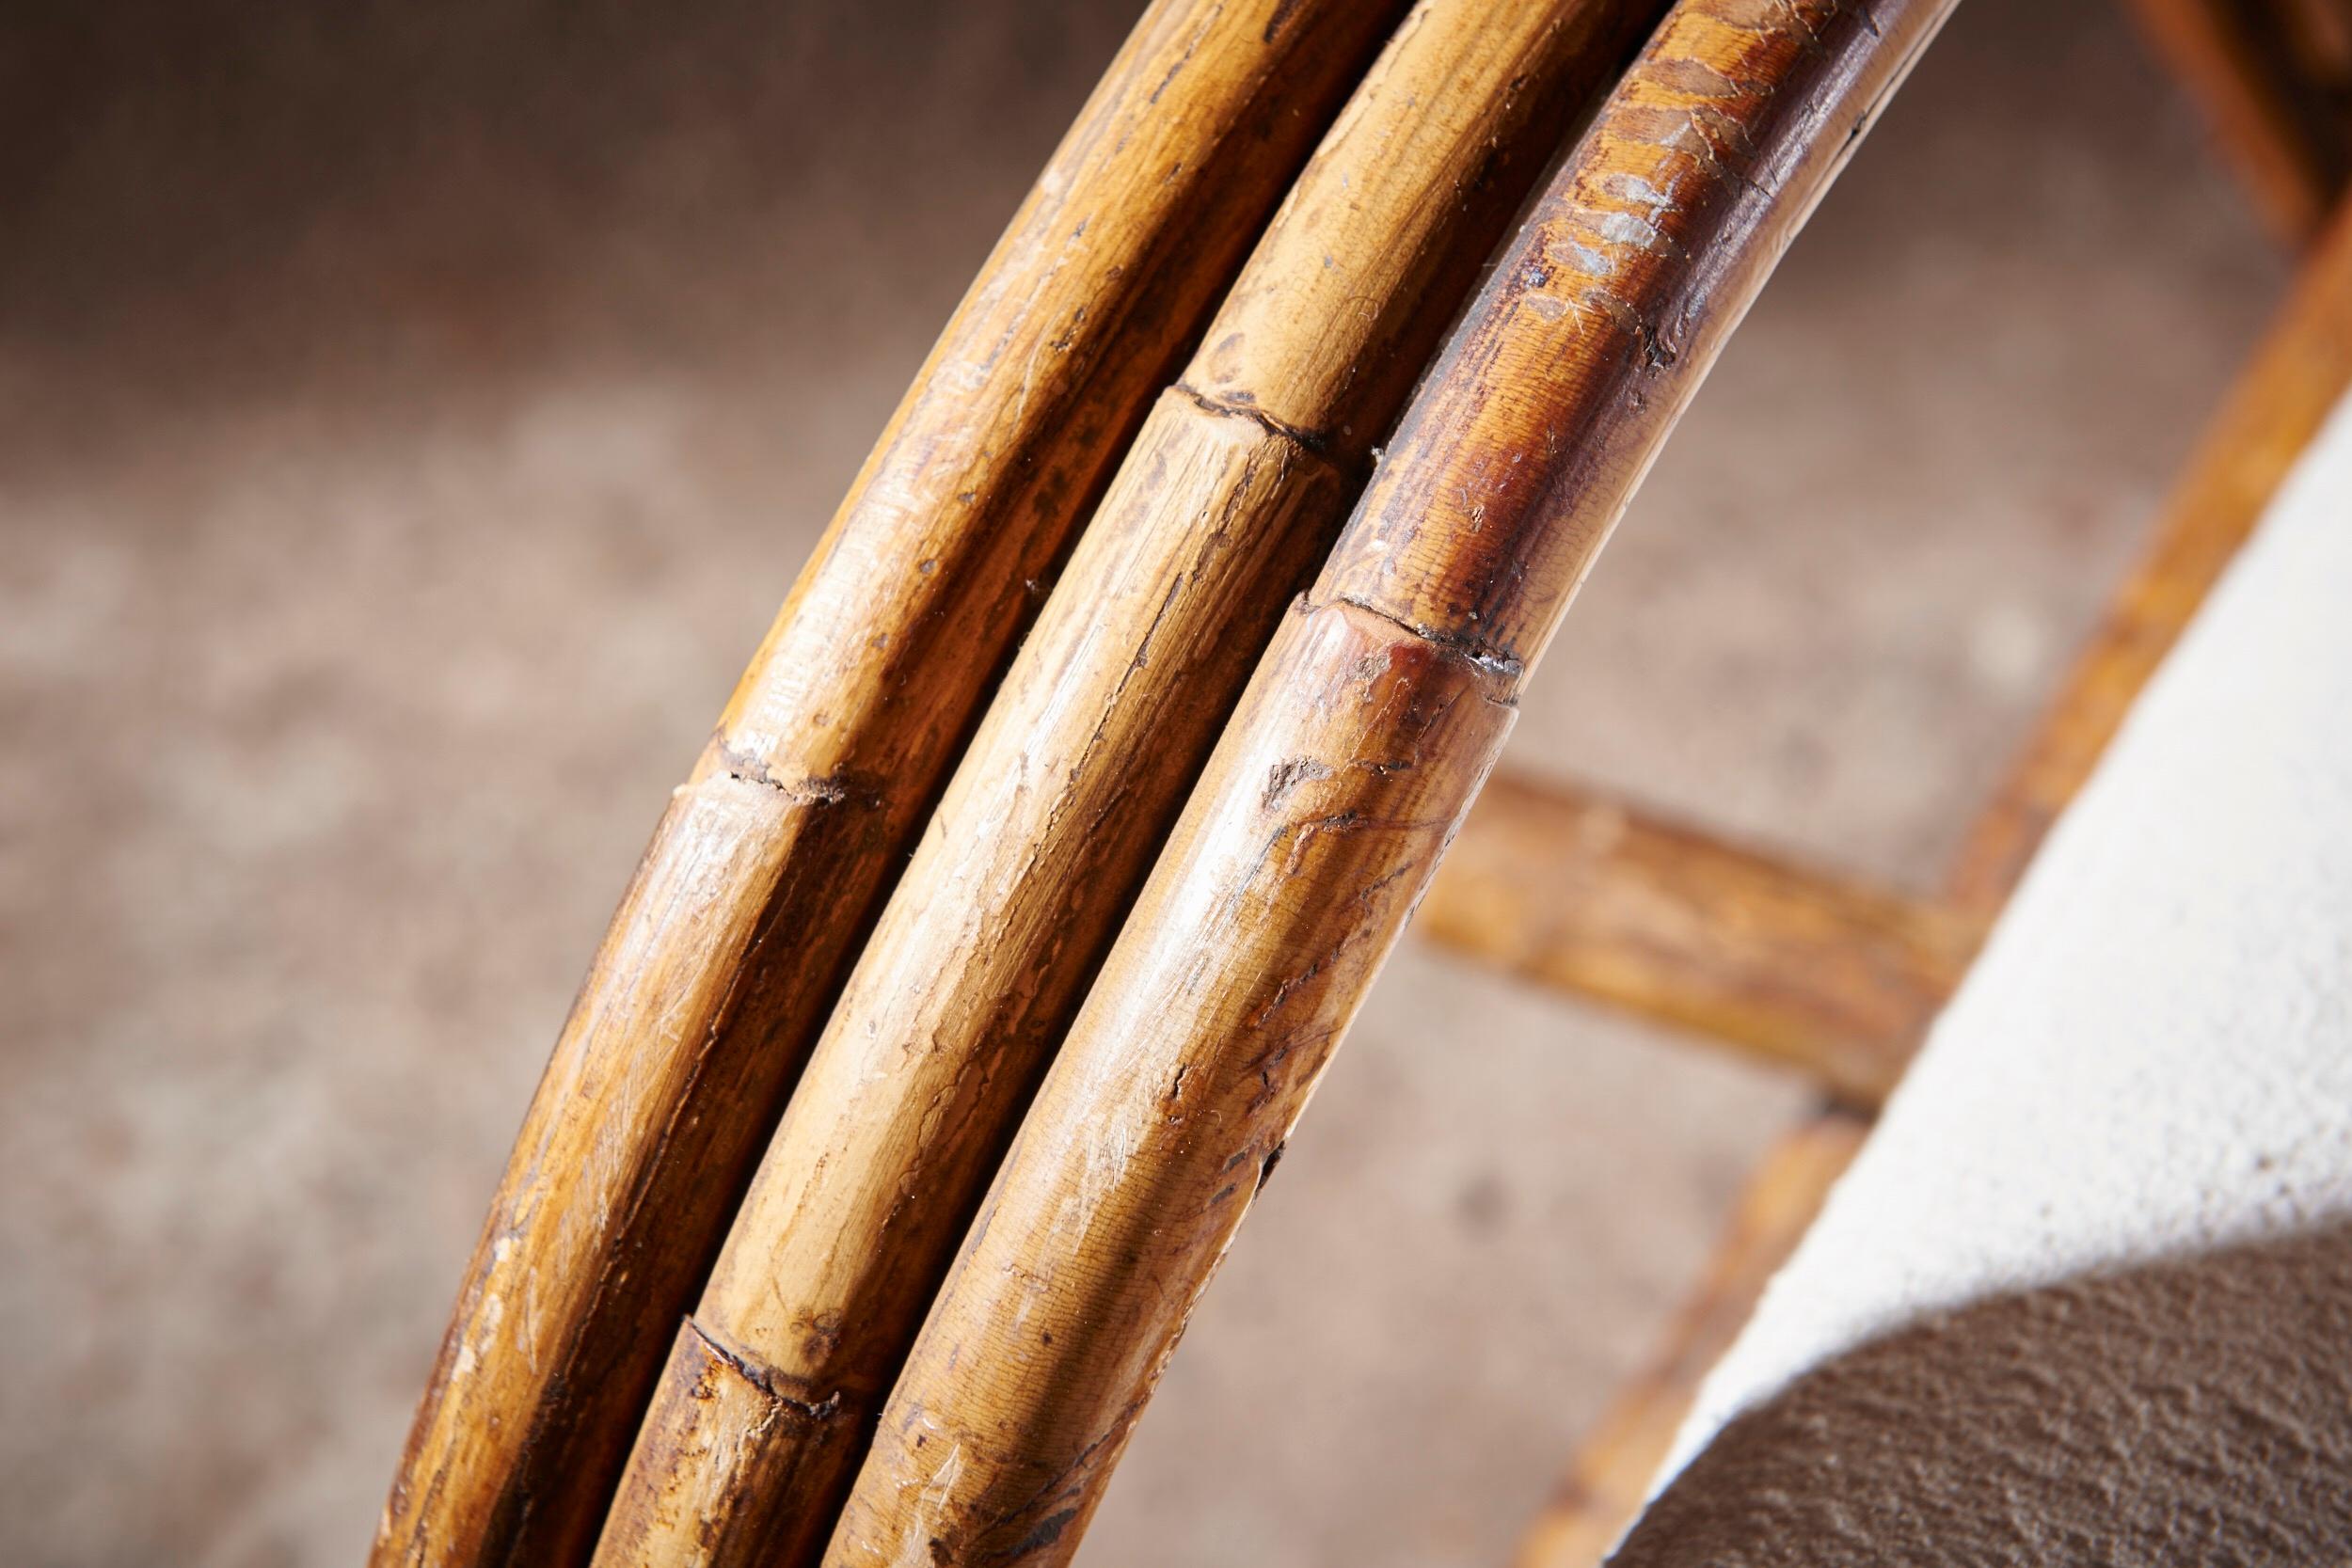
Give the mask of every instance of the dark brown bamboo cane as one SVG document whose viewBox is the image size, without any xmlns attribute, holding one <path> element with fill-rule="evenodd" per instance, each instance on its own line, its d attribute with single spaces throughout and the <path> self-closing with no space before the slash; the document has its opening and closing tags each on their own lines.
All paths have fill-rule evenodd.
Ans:
<svg viewBox="0 0 2352 1568">
<path fill-rule="evenodd" d="M 562 1564 L 586 1556 L 679 1314 L 690 1305 L 808 1046 L 922 820 L 1075 526 L 1275 205 L 1403 7 L 1386 0 L 1159 0 L 1141 21 L 965 298 L 787 602 L 690 783 L 675 795 L 574 1006 L 498 1192 L 386 1511 L 373 1556 L 379 1564 Z"/>
<path fill-rule="evenodd" d="M 889 1401 L 827 1559 L 831 1564 L 1058 1562 L 1070 1558 L 1190 1310 L 1508 731 L 1516 691 L 1676 418 L 1798 226 L 1948 8 L 1949 0 L 1682 0 L 1588 132 L 1434 371 L 1311 597 L 1284 621 L 1051 1070 Z"/>
<path fill-rule="evenodd" d="M 821 1551 L 872 1421 L 1034 1085 L 1287 601 L 1312 577 L 1369 469 L 1369 455 L 1574 116 L 1627 59 L 1659 9 L 1645 0 L 1422 0 L 1368 74 L 1235 285 L 1190 368 L 1148 420 L 977 736 L 829 1022 L 692 1319 L 682 1327 L 598 1550 L 604 1565 L 791 1564 Z"/>
<path fill-rule="evenodd" d="M 2292 52 L 2265 50 L 2261 35 L 2277 24 L 2239 0 L 2127 0 L 2127 7 L 2182 89 L 2197 106 L 2250 200 L 2280 241 L 2297 247 L 2312 240 L 2330 210 L 2345 175 L 2342 132 L 2323 105 L 2327 93 L 2319 84 L 2299 80 Z"/>
</svg>

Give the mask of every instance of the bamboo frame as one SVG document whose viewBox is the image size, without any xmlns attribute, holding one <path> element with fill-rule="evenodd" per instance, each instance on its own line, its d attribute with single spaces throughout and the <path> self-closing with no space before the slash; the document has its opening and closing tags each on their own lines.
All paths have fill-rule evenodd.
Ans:
<svg viewBox="0 0 2352 1568">
<path fill-rule="evenodd" d="M 1665 435 L 1779 254 L 1948 8 L 1939 0 L 1846 6 L 1682 0 L 1609 100 L 1431 374 L 1314 592 L 1282 626 L 1059 1053 L 895 1388 L 825 1560 L 833 1564 L 1067 1560 L 1197 1298 L 1509 729 L 1515 695 Z"/>
<path fill-rule="evenodd" d="M 1480 24 L 1427 0 L 1369 78 L 1173 390 L 1144 408 L 1396 5 L 1160 0 L 1141 24 L 932 354 L 664 818 L 562 1036 L 477 1252 L 379 1533 L 375 1561 L 578 1561 L 659 1366 L 658 1324 L 684 1304 L 834 994 L 842 1003 L 697 1313 L 682 1332 L 605 1542 L 613 1563 L 808 1560 L 951 1243 L 1290 589 L 1304 578 L 1523 173 L 1644 0 L 1568 0 Z M 917 1345 L 828 1556 L 1068 1557 L 1188 1310 L 1509 727 L 1513 700 L 1665 433 L 1776 256 L 1950 0 L 1901 0 L 1857 12 L 1825 0 L 1681 0 L 1449 350 L 1314 594 L 1282 624 Z M 2015 877 L 2251 522 L 2343 367 L 2352 311 L 2335 298 L 2324 345 L 2273 337 L 2283 383 L 2226 420 L 2161 546 L 1961 861 L 1948 902 L 1912 899 L 1733 848 L 1594 799 L 1503 784 L 1473 818 L 1426 925 L 1455 946 L 1801 1065 L 1857 1105 L 1882 1098 Z M 1550 1537 L 1585 1551 L 1748 1304 L 1852 1146 L 1838 1111 L 1784 1147 L 1662 1367 L 1619 1406 Z M 2174 63 L 2211 100 L 2284 227 L 2307 229 L 2321 179 L 2251 68 L 2210 36 Z M 888 886 L 1053 568 L 1098 495 L 1102 509 L 892 901 Z M 2137 0 L 2162 31 L 2194 6 Z M 1411 198 L 1449 185 L 1460 213 Z"/>
<path fill-rule="evenodd" d="M 872 1419 L 1036 1081 L 1283 607 L 1324 556 L 1369 467 L 1369 453 L 1574 116 L 1625 61 L 1655 12 L 1627 0 L 1444 1 L 1419 6 L 1365 78 L 1243 272 L 1183 379 L 1154 408 L 977 735 L 832 1016 L 690 1321 L 681 1328 L 597 1551 L 602 1564 L 795 1564 L 820 1552 Z"/>
<path fill-rule="evenodd" d="M 2217 0 L 2127 0 L 2127 8 L 2162 60 L 2203 115 L 2219 147 L 2262 217 L 2280 242 L 2298 248 L 2315 237 L 2334 204 L 2345 174 L 2341 128 L 2323 123 L 2292 58 L 2272 57 L 2248 8 Z"/>
<path fill-rule="evenodd" d="M 1853 1104 L 1877 1105 L 1892 1087 L 1980 941 L 1980 923 L 1939 900 L 1915 897 L 1748 850 L 1644 815 L 1619 801 L 1562 785 L 1539 785 L 1505 776 L 1487 784 L 1417 913 L 1415 933 L 1527 978 L 1694 1030 L 1704 1037 L 1803 1071 Z"/>
<path fill-rule="evenodd" d="M 1759 1164 L 1743 1190 L 1698 1286 L 1670 1328 L 1660 1354 L 1611 1404 L 1522 1544 L 1517 1568 L 1597 1568 L 1639 1511 L 1703 1379 L 1737 1338 L 1768 1284 L 1816 1218 L 1830 1188 L 1856 1155 L 1871 1123 L 1865 1115 L 1832 1107 L 1815 1114 L 1781 1138 Z"/>
<path fill-rule="evenodd" d="M 2086 657 L 2055 717 L 1973 833 L 1949 890 L 1922 896 L 1759 853 L 1575 789 L 1499 782 L 1466 824 L 1421 913 L 1419 929 L 1442 944 L 1537 982 L 1692 1030 L 1708 1042 L 1800 1070 L 1855 1105 L 1876 1104 L 1892 1088 L 1923 1028 L 1973 956 L 1974 941 L 2153 668 L 2253 515 L 2229 492 L 2250 485 L 2264 495 L 2290 455 L 2241 431 L 2217 429 L 2206 443 L 2212 456 L 2183 484 L 2162 550 L 2142 567 L 2143 586 L 2118 599 L 2107 637 Z M 2352 76 L 2352 11 L 2230 7 L 2219 0 L 2128 0 L 2186 95 L 2216 121 L 2243 179 L 2297 244 L 2312 237 L 2335 191 L 2312 118 L 2288 103 Z"/>
<path fill-rule="evenodd" d="M 2291 294 L 2214 418 L 2169 499 L 2148 553 L 2113 599 L 2104 622 L 2017 765 L 1963 845 L 1951 876 L 1950 895 L 1961 908 L 1994 911 L 2006 898 L 2057 816 L 2090 774 L 2135 700 L 2262 515 L 2268 500 L 2352 378 L 2352 206 L 2339 210 Z"/>
<path fill-rule="evenodd" d="M 529 1112 L 464 1284 L 376 1538 L 376 1564 L 562 1564 L 586 1556 L 677 1317 L 689 1305 L 825 1010 L 1053 567 L 1137 422 L 1402 5 L 1338 0 L 1158 0 L 1131 37 L 958 310 L 783 609 L 689 783 L 675 794 L 597 955 Z"/>
<path fill-rule="evenodd" d="M 2352 385 L 2352 205 L 2341 208 L 2297 283 L 2221 404 L 2169 499 L 2141 562 L 2120 586 L 2106 619 L 2027 745 L 2013 777 L 1987 807 L 1955 863 L 1951 884 L 1954 906 L 1990 915 L 2005 902 L 2056 817 L 2089 776 L 2131 705 L 2265 512 L 2285 474 Z M 1816 1122 L 1797 1129 L 1761 1165 L 1739 1202 L 1718 1253 L 1651 1368 L 1628 1387 L 1580 1449 L 1557 1495 L 1529 1530 L 1518 1559 L 1519 1568 L 1595 1568 L 1635 1516 L 1702 1382 L 1804 1231 L 1804 1224 L 1758 1226 L 1756 1213 L 1817 1211 L 1847 1162 L 1831 1156 Z"/>
</svg>

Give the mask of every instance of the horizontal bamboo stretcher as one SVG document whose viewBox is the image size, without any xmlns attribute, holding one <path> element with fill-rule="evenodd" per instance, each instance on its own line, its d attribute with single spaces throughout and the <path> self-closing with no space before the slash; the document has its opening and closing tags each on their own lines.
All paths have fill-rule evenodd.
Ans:
<svg viewBox="0 0 2352 1568">
<path fill-rule="evenodd" d="M 1357 90 L 1244 270 L 1190 365 L 1147 420 L 961 762 L 824 1031 L 691 1318 L 681 1329 L 597 1551 L 599 1564 L 797 1564 L 821 1553 L 875 1416 L 1037 1081 L 1287 601 L 1313 576 L 1368 472 L 1370 456 L 1503 230 L 1591 95 L 1617 73 L 1655 16 L 1645 0 L 1438 1 L 1416 8 Z"/>
<path fill-rule="evenodd" d="M 373 1553 L 377 1564 L 564 1564 L 585 1559 L 678 1318 L 688 1307 L 844 975 L 1070 538 L 1239 263 L 1403 7 L 1386 0 L 1156 0 L 1057 152 L 938 343 L 776 620 L 690 782 L 676 793 L 599 950 L 532 1101 L 465 1281 Z"/>
<path fill-rule="evenodd" d="M 1939 899 L 1913 896 L 1726 844 L 1689 828 L 1646 816 L 1616 800 L 1507 777 L 1491 782 L 1478 800 L 1415 919 L 1417 933 L 1530 978 L 1699 1032 L 1704 1037 L 1805 1073 L 1853 1105 L 1883 1102 L 1980 942 L 1980 922 Z"/>
<path fill-rule="evenodd" d="M 1515 696 L 1666 434 L 1793 232 L 1948 8 L 1947 0 L 1872 5 L 1682 0 L 1605 104 L 1431 373 L 1314 590 L 1284 621 L 1051 1069 L 900 1376 L 825 1560 L 834 1564 L 1067 1560 L 1195 1302 L 1509 730 Z"/>
</svg>

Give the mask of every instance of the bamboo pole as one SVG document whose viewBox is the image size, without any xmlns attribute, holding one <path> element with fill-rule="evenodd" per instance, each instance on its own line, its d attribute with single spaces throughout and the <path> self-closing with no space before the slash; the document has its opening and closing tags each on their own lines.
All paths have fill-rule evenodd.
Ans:
<svg viewBox="0 0 2352 1568">
<path fill-rule="evenodd" d="M 587 1555 L 676 1320 L 690 1303 L 848 964 L 1057 562 L 1147 408 L 1402 5 L 1360 0 L 1158 0 L 1141 21 L 961 304 L 786 603 L 689 783 L 675 794 L 591 969 L 524 1123 L 464 1284 L 374 1544 L 377 1564 L 563 1564 Z"/>
<path fill-rule="evenodd" d="M 2101 625 L 1956 857 L 1943 900 L 1917 901 L 1765 859 L 1577 792 L 1498 783 L 1483 798 L 1424 903 L 1421 929 L 1441 942 L 1551 984 L 1696 1028 L 1717 1038 L 1799 1064 L 1856 1104 L 1878 1103 L 2055 821 L 2086 780 L 2139 694 L 2262 515 L 2280 482 L 2352 380 L 2352 208 L 2342 208 L 2322 232 L 2293 291 L 2215 414 L 2172 490 L 2142 558 L 2111 597 Z"/>
<path fill-rule="evenodd" d="M 2352 207 L 2343 208 L 2211 423 L 2176 488 L 2147 553 L 2110 603 L 2106 622 L 2039 727 L 2012 781 L 1982 812 L 1957 863 L 1954 883 L 1960 905 L 1986 920 L 2004 903 L 2057 816 L 2077 792 L 2144 686 L 2259 519 L 2287 471 L 2352 383 Z M 1558 1496 L 1532 1528 L 1521 1552 L 1521 1568 L 1595 1568 L 1637 1511 L 1707 1372 L 1731 1338 L 1709 1331 L 1702 1341 L 1683 1326 L 1671 1336 L 1658 1370 L 1632 1385 L 1578 1455 Z M 1788 1214 L 1820 1207 L 1845 1161 L 1804 1156 L 1814 1132 L 1801 1127 L 1756 1172 L 1713 1266 L 1682 1324 L 1721 1323 L 1736 1330 L 1804 1232 L 1801 1225 L 1763 1227 L 1748 1218 L 1763 1207 Z"/>
<path fill-rule="evenodd" d="M 1639 1511 L 1705 1378 L 1745 1325 L 1770 1281 L 1813 1223 L 1833 1185 L 1857 1154 L 1871 1123 L 1862 1115 L 1833 1108 L 1820 1112 L 1784 1135 L 1750 1176 L 1704 1275 L 1650 1366 L 1620 1393 L 1579 1452 L 1553 1499 L 1531 1528 L 1517 1558 L 1518 1568 L 1597 1568 Z"/>
<path fill-rule="evenodd" d="M 1876 1106 L 1891 1091 L 1928 1025 L 1971 959 L 1981 933 L 1977 923 L 1936 903 L 1740 848 L 1581 790 L 1503 777 L 1487 784 L 1417 914 L 1417 933 L 1529 978 L 1670 1022 L 1806 1074 L 1853 1103 Z"/>
<path fill-rule="evenodd" d="M 840 1567 L 909 1561 L 1053 1563 L 1068 1560 L 1189 1312 L 1508 731 L 1516 693 L 1648 463 L 1756 289 L 1875 111 L 1947 10 L 1947 0 L 1883 0 L 1867 10 L 1828 1 L 1681 0 L 1586 135 L 1431 374 L 1311 597 L 1284 621 L 1041 1090 L 892 1395 L 826 1560 Z"/>
<path fill-rule="evenodd" d="M 2340 208 L 2289 298 L 2211 423 L 2167 504 L 2152 546 L 2110 604 L 2104 622 L 2006 783 L 1975 826 L 1954 863 L 1950 895 L 1961 907 L 1988 914 L 2000 909 L 2057 817 L 2088 777 L 2143 688 L 2262 515 L 2276 489 L 2352 381 L 2352 204 Z"/>
<path fill-rule="evenodd" d="M 682 1326 L 599 1545 L 599 1564 L 795 1564 L 820 1552 L 871 1424 L 1025 1103 L 1287 601 L 1312 576 L 1368 472 L 1371 446 L 1390 423 L 1502 232 L 1590 95 L 1623 66 L 1656 10 L 1626 0 L 1423 0 L 1375 63 L 1256 250 L 1186 372 L 1154 409 L 991 708 L 844 992 L 771 1146 L 692 1319 Z"/>
</svg>

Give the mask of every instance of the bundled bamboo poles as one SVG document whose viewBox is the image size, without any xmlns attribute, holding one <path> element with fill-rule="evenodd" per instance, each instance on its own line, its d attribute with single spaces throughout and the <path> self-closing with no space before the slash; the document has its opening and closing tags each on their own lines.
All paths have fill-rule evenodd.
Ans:
<svg viewBox="0 0 2352 1568">
<path fill-rule="evenodd" d="M 562 1563 L 586 1555 L 678 1316 L 690 1303 L 812 1037 L 961 744 L 1064 548 L 1143 413 L 1403 5 L 1346 0 L 1159 0 L 1139 24 L 960 308 L 780 614 L 690 783 L 676 794 L 599 951 L 528 1115 L 463 1288 L 375 1543 L 377 1563 Z"/>
<path fill-rule="evenodd" d="M 828 1563 L 1066 1561 L 1190 1310 L 1508 731 L 1516 694 L 1645 469 L 1735 323 L 1868 120 L 1947 10 L 1950 0 L 1881 0 L 1867 10 L 1830 0 L 1683 0 L 1607 103 L 1439 362 L 1313 593 L 1279 629 L 1041 1088 L 892 1395 L 827 1557 Z"/>
<path fill-rule="evenodd" d="M 1153 410 L 997 696 L 847 987 L 760 1169 L 693 1318 L 682 1327 L 599 1546 L 600 1564 L 794 1563 L 821 1551 L 871 1422 L 1024 1105 L 1285 604 L 1323 559 L 1385 431 L 1498 237 L 1589 95 L 1621 67 L 1655 12 L 1629 0 L 1423 0 L 1375 63 L 1252 257 L 1183 379 Z"/>
</svg>

